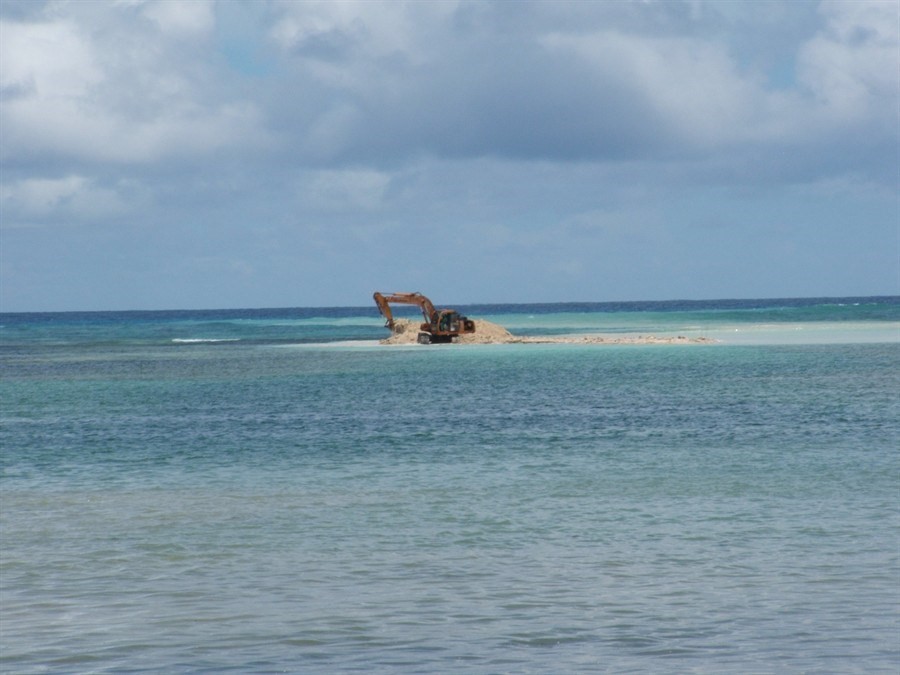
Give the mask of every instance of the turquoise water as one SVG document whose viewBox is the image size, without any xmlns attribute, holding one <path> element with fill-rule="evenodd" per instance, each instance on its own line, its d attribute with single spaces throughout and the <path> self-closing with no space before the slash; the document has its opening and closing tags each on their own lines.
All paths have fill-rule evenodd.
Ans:
<svg viewBox="0 0 900 675">
<path fill-rule="evenodd" d="M 900 299 L 774 301 L 608 306 L 484 306 L 459 308 L 530 335 L 603 332 L 704 335 L 721 341 L 712 345 L 469 345 L 382 347 L 373 342 L 385 334 L 372 308 L 30 315 L 2 315 L 0 338 L 0 671 L 5 672 L 743 672 L 896 673 L 900 665 Z"/>
</svg>

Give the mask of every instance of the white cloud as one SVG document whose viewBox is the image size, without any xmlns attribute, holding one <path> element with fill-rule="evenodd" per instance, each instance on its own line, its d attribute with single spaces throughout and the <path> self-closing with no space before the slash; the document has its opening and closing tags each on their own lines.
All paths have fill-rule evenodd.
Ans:
<svg viewBox="0 0 900 675">
<path fill-rule="evenodd" d="M 59 156 L 95 162 L 138 163 L 152 162 L 166 158 L 183 158 L 208 153 L 219 148 L 264 141 L 259 129 L 261 116 L 252 104 L 226 104 L 210 110 L 186 101 L 147 120 L 137 120 L 77 98 L 61 99 L 51 106 L 43 97 L 31 97 L 7 102 L 2 113 L 5 140 L 4 151 L 7 157 Z"/>
<path fill-rule="evenodd" d="M 274 40 L 284 49 L 303 53 L 313 58 L 327 59 L 337 56 L 339 52 L 362 59 L 390 57 L 401 55 L 412 63 L 418 63 L 435 55 L 435 44 L 431 39 L 436 33 L 445 34 L 448 22 L 460 4 L 454 1 L 430 2 L 372 2 L 368 0 L 347 0 L 340 2 L 329 0 L 310 0 L 303 2 L 283 0 L 274 4 L 280 9 L 280 17 L 273 26 L 271 33 Z"/>
<path fill-rule="evenodd" d="M 506 6 L 440 2 L 274 2 L 259 9 L 260 23 L 280 48 L 281 72 L 238 94 L 226 77 L 237 77 L 225 66 L 217 70 L 214 46 L 212 38 L 216 5 L 210 2 L 130 2 L 98 10 L 94 3 L 63 4 L 30 22 L 3 22 L 1 75 L 5 157 L 60 156 L 97 162 L 148 163 L 255 146 L 269 152 L 274 131 L 265 129 L 277 119 L 283 143 L 300 163 L 388 163 L 424 155 L 460 157 L 495 156 L 561 160 L 668 157 L 675 153 L 704 154 L 743 145 L 817 142 L 837 128 L 879 115 L 883 125 L 894 121 L 885 100 L 896 100 L 897 40 L 890 2 L 825 4 L 822 30 L 798 52 L 798 76 L 807 89 L 769 88 L 765 74 L 738 60 L 724 27 L 733 32 L 762 11 L 747 5 L 732 23 L 722 21 L 719 5 L 553 5 L 524 3 L 515 11 Z M 712 37 L 699 30 L 706 20 L 719 27 Z"/>
<path fill-rule="evenodd" d="M 62 221 L 73 220 L 82 221 L 90 219 L 106 218 L 126 212 L 128 206 L 116 190 L 98 185 L 87 177 L 80 175 L 71 175 L 60 178 L 50 179 L 27 179 L 0 186 L 0 202 L 5 226 L 15 226 L 47 220 Z"/>
<path fill-rule="evenodd" d="M 144 3 L 142 7 L 142 14 L 152 20 L 163 32 L 189 38 L 207 35 L 213 30 L 215 24 L 214 5 L 211 0 L 156 0 L 158 1 Z"/>
<path fill-rule="evenodd" d="M 571 53 L 588 64 L 595 79 L 589 84 L 633 100 L 638 107 L 653 111 L 656 122 L 672 135 L 671 140 L 700 148 L 780 139 L 801 129 L 796 117 L 799 101 L 795 95 L 765 89 L 763 79 L 758 73 L 742 73 L 723 43 L 680 37 L 652 37 L 604 31 L 590 34 L 550 34 L 542 37 L 542 44 L 552 52 Z M 658 133 L 657 129 L 648 129 L 646 133 Z"/>
<path fill-rule="evenodd" d="M 3 154 L 5 159 L 53 157 L 98 162 L 147 163 L 166 158 L 202 155 L 223 148 L 245 147 L 267 142 L 261 113 L 254 101 L 235 99 L 213 82 L 214 70 L 194 53 L 198 47 L 190 42 L 180 52 L 155 30 L 147 34 L 145 26 L 123 14 L 105 20 L 113 26 L 92 27 L 88 17 L 65 19 L 47 16 L 44 21 L 0 23 L 0 84 L 5 94 L 0 104 L 0 121 L 3 127 Z M 206 14 L 211 15 L 211 5 L 200 3 L 165 3 L 137 7 L 154 15 L 159 25 L 183 38 L 184 31 L 209 30 Z M 124 4 L 116 6 L 121 14 L 132 8 Z"/>
<path fill-rule="evenodd" d="M 4 89 L 15 87 L 25 89 L 33 96 L 39 96 L 49 104 L 81 95 L 103 80 L 99 60 L 92 47 L 81 34 L 77 25 L 67 21 L 48 23 L 16 23 L 0 20 L 0 86 Z"/>
<path fill-rule="evenodd" d="M 872 119 L 896 130 L 898 95 L 900 86 L 900 4 L 876 0 L 859 0 L 852 2 L 827 2 L 822 4 L 820 10 L 826 21 L 825 28 L 799 49 L 798 68 L 800 80 L 824 107 L 823 114 L 833 123 L 855 123 Z"/>
<path fill-rule="evenodd" d="M 57 207 L 60 201 L 71 197 L 85 186 L 87 179 L 82 176 L 69 176 L 61 179 L 40 179 L 26 180 L 9 187 L 4 186 L 2 194 L 4 199 L 17 199 L 25 210 L 34 213 L 45 213 Z"/>
</svg>

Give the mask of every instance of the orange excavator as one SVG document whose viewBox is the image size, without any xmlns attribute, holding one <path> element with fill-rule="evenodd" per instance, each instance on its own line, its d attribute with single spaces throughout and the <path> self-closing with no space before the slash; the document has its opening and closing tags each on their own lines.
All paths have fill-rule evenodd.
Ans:
<svg viewBox="0 0 900 675">
<path fill-rule="evenodd" d="M 420 325 L 420 331 L 417 337 L 417 341 L 422 344 L 445 343 L 453 342 L 461 334 L 475 333 L 475 325 L 473 321 L 451 309 L 436 309 L 431 301 L 425 296 L 420 293 L 401 293 L 383 294 L 375 291 L 373 297 L 381 313 L 386 319 L 385 326 L 393 331 L 394 321 L 390 304 L 405 304 L 419 306 L 426 321 Z"/>
</svg>

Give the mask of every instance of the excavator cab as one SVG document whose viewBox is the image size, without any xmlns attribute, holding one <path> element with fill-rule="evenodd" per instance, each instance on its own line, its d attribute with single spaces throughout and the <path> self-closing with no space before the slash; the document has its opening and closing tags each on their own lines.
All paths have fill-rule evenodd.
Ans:
<svg viewBox="0 0 900 675">
<path fill-rule="evenodd" d="M 423 344 L 446 343 L 451 342 L 461 334 L 472 333 L 476 330 L 473 321 L 453 310 L 436 310 L 430 323 L 423 323 L 417 340 Z"/>
<path fill-rule="evenodd" d="M 454 310 L 439 310 L 439 314 L 436 333 L 444 333 L 461 334 L 474 332 L 474 322 L 463 316 Z"/>
</svg>

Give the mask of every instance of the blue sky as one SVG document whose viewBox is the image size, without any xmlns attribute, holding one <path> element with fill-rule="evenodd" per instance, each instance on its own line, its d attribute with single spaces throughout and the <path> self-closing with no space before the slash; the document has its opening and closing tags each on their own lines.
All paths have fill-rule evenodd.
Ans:
<svg viewBox="0 0 900 675">
<path fill-rule="evenodd" d="M 0 0 L 0 308 L 4 311 L 93 310 L 367 305 L 373 291 L 423 291 L 440 303 L 597 301 L 900 294 L 900 2 L 711 1 L 541 2 L 145 2 L 140 0 L 51 2 Z"/>
</svg>

